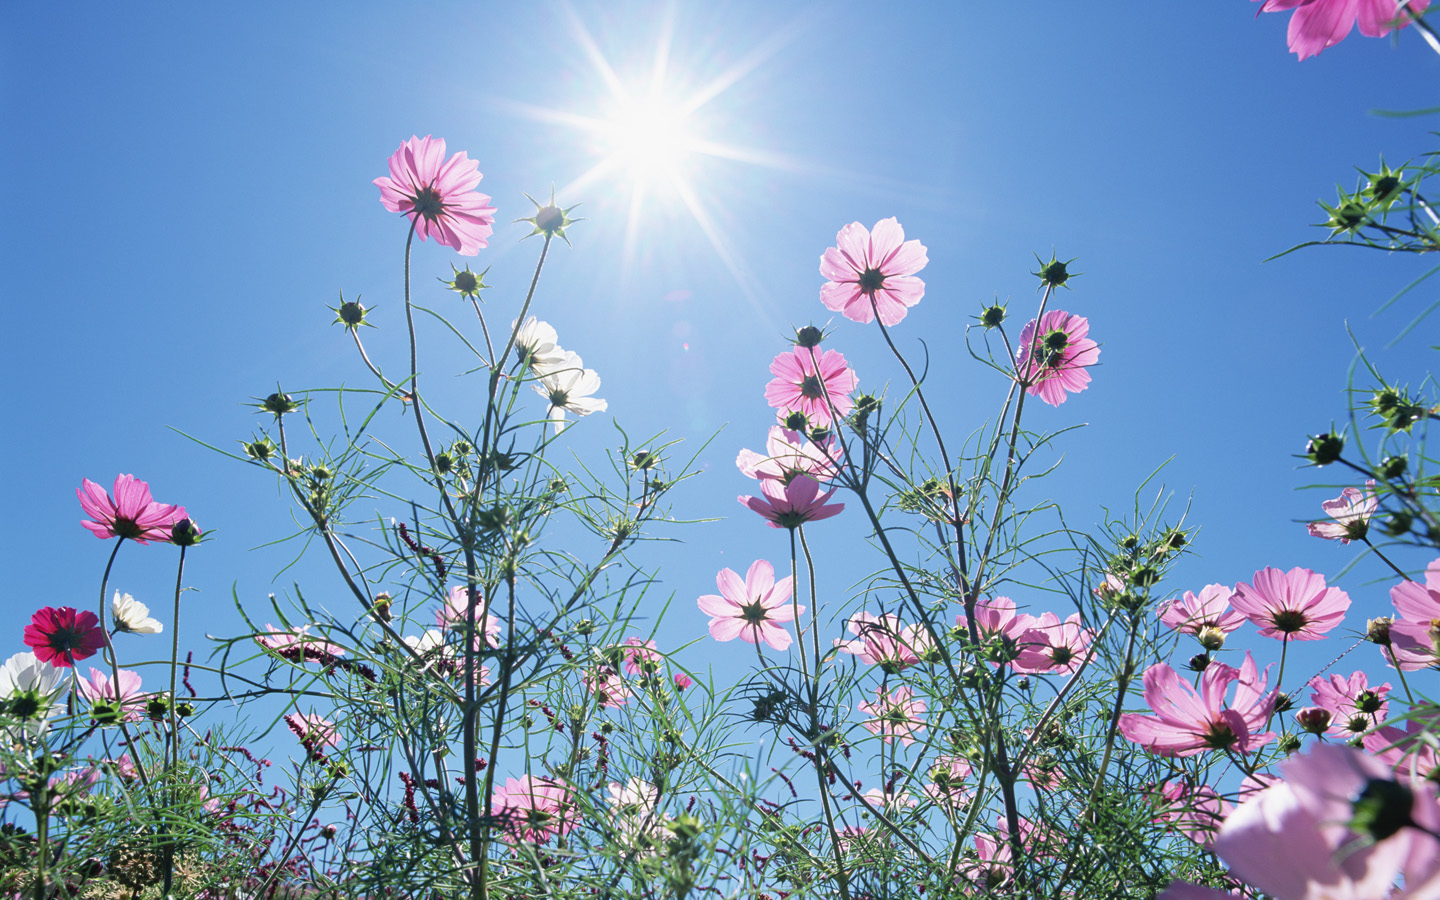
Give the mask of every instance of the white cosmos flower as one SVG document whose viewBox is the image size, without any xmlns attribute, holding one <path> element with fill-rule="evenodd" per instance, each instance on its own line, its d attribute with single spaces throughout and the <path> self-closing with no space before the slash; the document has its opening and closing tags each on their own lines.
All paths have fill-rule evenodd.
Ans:
<svg viewBox="0 0 1440 900">
<path fill-rule="evenodd" d="M 49 718 L 61 712 L 61 705 L 56 702 L 63 691 L 67 672 L 42 661 L 32 652 L 22 652 L 11 656 L 0 668 L 0 701 L 4 702 L 8 715 L 20 721 L 20 729 L 2 729 L 13 740 L 23 740 L 28 737 L 36 737 L 47 728 Z"/>
<path fill-rule="evenodd" d="M 555 329 L 547 323 L 531 316 L 516 330 L 515 345 L 522 361 L 527 362 L 536 375 L 544 375 L 564 365 L 567 351 L 560 347 Z M 520 323 L 512 321 L 512 330 Z"/>
<path fill-rule="evenodd" d="M 600 378 L 594 370 L 585 369 L 580 356 L 572 351 L 565 351 L 565 361 L 553 371 L 543 374 L 535 390 L 547 399 L 550 405 L 547 416 L 553 424 L 557 434 L 565 428 L 565 414 L 567 410 L 578 416 L 585 416 L 608 408 L 607 401 L 589 396 L 600 388 Z"/>
<path fill-rule="evenodd" d="M 149 616 L 149 610 L 146 605 L 137 601 L 129 594 L 116 591 L 112 603 L 112 612 L 116 625 L 121 631 L 145 634 L 155 634 L 163 631 L 163 624 Z"/>
</svg>

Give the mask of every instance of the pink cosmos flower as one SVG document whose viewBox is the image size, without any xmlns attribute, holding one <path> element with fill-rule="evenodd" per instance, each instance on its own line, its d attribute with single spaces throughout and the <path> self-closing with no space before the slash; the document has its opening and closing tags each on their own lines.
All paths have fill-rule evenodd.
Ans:
<svg viewBox="0 0 1440 900">
<path fill-rule="evenodd" d="M 1179 781 L 1173 782 L 1166 781 L 1159 786 L 1158 808 L 1152 821 L 1172 823 L 1177 831 L 1192 841 L 1208 848 L 1216 832 L 1233 806 L 1207 785 L 1194 786 Z"/>
<path fill-rule="evenodd" d="M 924 294 L 924 283 L 912 274 L 924 268 L 928 261 L 925 247 L 917 240 L 905 241 L 903 229 L 895 217 L 877 221 L 873 231 L 867 231 L 858 221 L 845 226 L 837 233 L 837 246 L 827 249 L 821 257 L 820 273 L 829 280 L 821 289 L 820 298 L 828 309 L 840 312 L 853 322 L 866 323 L 873 321 L 878 310 L 880 322 L 888 327 L 899 323 Z"/>
<path fill-rule="evenodd" d="M 106 639 L 96 614 L 86 611 L 79 612 L 69 607 L 52 608 L 47 606 L 34 613 L 30 625 L 24 629 L 24 643 L 32 649 L 39 660 L 60 668 L 71 668 L 77 660 L 88 658 L 105 646 Z"/>
<path fill-rule="evenodd" d="M 1212 629 L 1222 635 L 1232 632 L 1246 621 L 1244 614 L 1230 607 L 1232 590 L 1224 585 L 1210 584 L 1203 588 L 1198 595 L 1187 590 L 1181 598 L 1175 598 L 1157 612 L 1162 623 L 1171 628 L 1197 637 L 1206 629 Z"/>
<path fill-rule="evenodd" d="M 693 680 L 686 674 L 682 672 L 674 674 L 673 681 L 677 692 L 686 690 L 693 685 Z"/>
<path fill-rule="evenodd" d="M 435 616 L 437 627 L 463 631 L 466 626 L 469 602 L 466 586 L 458 585 L 449 589 L 446 599 L 441 609 L 436 612 Z M 476 606 L 474 620 L 478 629 L 482 623 L 486 642 L 492 649 L 499 646 L 498 636 L 501 626 L 498 616 L 492 613 L 487 615 L 487 603 L 476 588 Z"/>
<path fill-rule="evenodd" d="M 585 675 L 583 680 L 586 688 L 595 696 L 597 704 L 602 708 L 618 708 L 624 706 L 633 695 L 631 691 L 616 671 L 608 666 L 601 666 Z"/>
<path fill-rule="evenodd" d="M 797 347 L 777 355 L 770 366 L 770 372 L 776 377 L 768 383 L 765 394 L 768 404 L 777 409 L 779 421 L 784 425 L 793 412 L 801 414 L 810 427 L 830 427 L 835 417 L 846 417 L 855 406 L 849 395 L 858 386 L 858 378 L 848 366 L 844 356 L 838 350 L 827 350 L 821 355 L 813 348 Z"/>
<path fill-rule="evenodd" d="M 1411 712 L 1403 729 L 1395 726 L 1384 726 L 1362 737 L 1364 748 L 1393 768 L 1397 774 L 1408 779 L 1427 779 L 1434 783 L 1440 763 L 1440 753 L 1432 742 L 1440 723 L 1440 707 L 1417 705 Z"/>
<path fill-rule="evenodd" d="M 1421 782 L 1396 783 L 1388 766 L 1358 750 L 1339 744 L 1318 744 L 1308 754 L 1291 756 L 1280 764 L 1285 780 L 1248 799 L 1226 819 L 1212 847 L 1227 864 L 1231 875 L 1279 900 L 1370 900 L 1392 896 L 1398 880 L 1404 878 L 1404 896 L 1415 898 L 1435 897 L 1440 890 L 1440 808 L 1433 785 Z"/>
<path fill-rule="evenodd" d="M 737 573 L 727 568 L 718 572 L 716 582 L 721 595 L 705 595 L 698 598 L 698 609 L 712 617 L 709 626 L 710 635 L 718 641 L 728 641 L 738 637 L 755 645 L 762 640 L 778 651 L 785 651 L 794 639 L 777 623 L 792 621 L 805 607 L 796 608 L 791 602 L 793 579 L 788 576 L 776 583 L 772 565 L 766 560 L 756 560 L 750 567 L 743 582 Z"/>
<path fill-rule="evenodd" d="M 1088 338 L 1089 323 L 1086 318 L 1060 310 L 1049 310 L 1040 318 L 1038 330 L 1034 319 L 1024 327 L 1019 340 L 1016 364 L 1017 377 L 1028 393 L 1053 406 L 1066 402 L 1067 393 L 1077 393 L 1086 389 L 1091 379 L 1086 369 L 1097 363 L 1100 351 L 1096 342 Z"/>
<path fill-rule="evenodd" d="M 1014 671 L 1039 674 L 1045 672 L 1074 673 L 1088 656 L 1088 650 L 1093 639 L 1093 633 L 1082 626 L 1079 614 L 1075 612 L 1062 623 L 1054 612 L 1047 612 L 1034 619 L 1032 626 L 1019 642 L 1019 654 L 1012 664 Z"/>
<path fill-rule="evenodd" d="M 1259 635 L 1284 640 L 1319 640 L 1342 621 L 1351 600 L 1343 590 L 1326 586 L 1324 577 L 1306 568 L 1296 567 L 1285 573 L 1270 567 L 1257 572 L 1251 583 L 1238 583 L 1230 603 L 1260 629 Z"/>
<path fill-rule="evenodd" d="M 337 746 L 339 741 L 338 730 L 333 722 L 316 714 L 287 714 L 283 718 L 289 728 L 297 737 L 308 754 L 310 759 L 321 762 L 325 761 L 325 755 L 322 748 L 326 746 Z"/>
<path fill-rule="evenodd" d="M 1029 640 L 1026 636 L 1036 622 L 1036 616 L 1019 612 L 1013 599 L 1003 596 L 978 600 L 975 609 L 976 629 L 981 642 L 986 645 L 985 651 L 991 662 L 1002 663 L 1013 661 L 1018 655 L 1023 644 Z M 966 617 L 962 614 L 956 616 L 956 628 L 961 631 L 969 630 Z"/>
<path fill-rule="evenodd" d="M 1440 666 L 1440 558 L 1427 567 L 1424 584 L 1407 580 L 1393 587 L 1390 592 L 1392 603 L 1400 617 L 1390 624 L 1392 663 L 1407 671 Z"/>
<path fill-rule="evenodd" d="M 736 463 L 743 475 L 759 479 L 774 479 L 787 483 L 799 474 L 821 481 L 828 481 L 838 473 L 841 446 L 832 437 L 818 443 L 795 431 L 776 425 L 769 429 L 765 456 L 744 448 L 737 456 Z"/>
<path fill-rule="evenodd" d="M 924 701 L 913 698 L 913 693 L 909 687 L 899 687 L 887 695 L 883 686 L 877 686 L 875 703 L 861 702 L 856 705 L 857 712 L 869 714 L 873 717 L 860 724 L 872 733 L 879 735 L 884 742 L 892 743 L 898 738 L 906 747 L 914 743 L 912 735 L 925 728 L 922 716 L 928 710 Z"/>
<path fill-rule="evenodd" d="M 1354 487 L 1344 488 L 1339 498 L 1321 503 L 1322 508 L 1330 520 L 1313 522 L 1308 525 L 1308 533 L 1312 536 L 1330 540 L 1337 540 L 1343 545 L 1353 540 L 1365 539 L 1369 521 L 1378 507 L 1378 498 L 1373 490 L 1374 480 L 1368 480 L 1365 491 Z"/>
<path fill-rule="evenodd" d="M 139 721 L 142 717 L 147 695 L 140 692 L 141 677 L 138 673 L 128 670 L 118 670 L 118 680 L 91 666 L 89 679 L 79 679 L 77 685 L 80 695 L 91 704 L 105 704 L 113 709 L 115 718 L 110 720 L 111 724 L 121 717 L 128 722 Z"/>
<path fill-rule="evenodd" d="M 804 475 L 794 477 L 788 484 L 775 479 L 760 479 L 761 497 L 741 495 L 736 499 L 749 508 L 767 519 L 771 527 L 793 529 L 806 522 L 826 519 L 840 513 L 844 508 L 844 503 L 828 503 L 836 489 L 820 494 L 818 482 Z"/>
<path fill-rule="evenodd" d="M 902 625 L 897 617 L 890 614 L 876 616 L 861 611 L 847 622 L 848 630 L 858 638 L 850 641 L 834 639 L 834 648 L 852 654 L 868 665 L 879 665 L 883 671 L 893 674 L 919 662 L 933 647 L 928 634 L 922 626 Z"/>
<path fill-rule="evenodd" d="M 1361 33 L 1368 37 L 1382 37 L 1398 26 L 1403 28 L 1429 6 L 1429 0 L 1411 0 L 1404 8 L 1394 0 L 1266 0 L 1259 12 L 1294 11 L 1288 27 L 1287 40 L 1288 48 L 1302 61 L 1343 40 L 1358 21 Z"/>
<path fill-rule="evenodd" d="M 415 223 L 415 230 L 422 240 L 433 237 L 437 242 L 455 249 L 462 255 L 473 255 L 486 246 L 493 231 L 495 208 L 489 205 L 490 197 L 474 190 L 482 178 L 477 161 L 470 160 L 463 151 L 445 159 L 446 141 L 428 136 L 423 139 L 414 137 L 402 143 L 388 161 L 390 175 L 375 179 L 373 183 L 380 188 L 382 205 L 389 211 L 404 214 Z"/>
<path fill-rule="evenodd" d="M 504 834 L 513 842 L 543 843 L 551 837 L 568 833 L 574 825 L 569 812 L 573 802 L 569 786 L 560 781 L 525 775 L 518 779 L 509 777 L 503 785 L 496 787 L 492 800 L 493 814 L 505 821 Z"/>
<path fill-rule="evenodd" d="M 1366 672 L 1356 671 L 1347 678 L 1337 675 L 1317 677 L 1310 682 L 1312 703 L 1331 713 L 1330 735 L 1338 739 L 1352 738 L 1374 729 L 1388 717 L 1388 700 L 1386 696 L 1392 687 L 1386 683 L 1373 688 L 1369 687 Z"/>
<path fill-rule="evenodd" d="M 77 496 L 84 511 L 92 519 L 80 523 L 102 540 L 114 537 L 127 538 L 143 544 L 153 540 L 169 542 L 174 524 L 186 517 L 185 508 L 153 501 L 148 484 L 127 473 L 116 477 L 113 488 L 114 500 L 100 485 L 82 478 L 82 488 L 77 489 Z"/>
<path fill-rule="evenodd" d="M 345 654 L 345 649 L 318 636 L 309 634 L 310 624 L 294 627 L 288 631 L 279 629 L 268 622 L 265 626 L 268 634 L 254 634 L 254 640 L 263 647 L 284 658 L 294 661 L 302 661 L 307 658 L 337 657 Z"/>
<path fill-rule="evenodd" d="M 624 665 L 624 671 L 629 675 L 633 676 L 656 671 L 662 658 L 658 651 L 655 641 L 642 639 L 638 637 L 630 637 L 619 647 L 623 651 Z"/>
<path fill-rule="evenodd" d="M 1159 663 L 1147 670 L 1143 677 L 1145 698 L 1156 716 L 1128 713 L 1121 716 L 1119 729 L 1125 737 L 1162 756 L 1192 756 L 1208 750 L 1232 748 L 1246 754 L 1275 738 L 1272 732 L 1258 733 L 1264 727 L 1276 701 L 1275 692 L 1267 692 L 1267 680 L 1261 677 L 1248 650 L 1245 662 L 1240 670 L 1214 661 L 1202 673 L 1199 693 L 1167 664 Z M 1235 700 L 1227 706 L 1224 695 L 1231 684 L 1236 684 Z"/>
</svg>

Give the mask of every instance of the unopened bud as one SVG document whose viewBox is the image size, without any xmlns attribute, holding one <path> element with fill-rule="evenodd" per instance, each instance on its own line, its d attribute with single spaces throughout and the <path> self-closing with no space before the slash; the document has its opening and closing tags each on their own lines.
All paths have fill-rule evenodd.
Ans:
<svg viewBox="0 0 1440 900">
<path fill-rule="evenodd" d="M 1330 710 L 1319 707 L 1307 707 L 1297 712 L 1295 716 L 1297 722 L 1304 731 L 1315 735 L 1323 734 L 1330 726 L 1333 716 Z"/>
</svg>

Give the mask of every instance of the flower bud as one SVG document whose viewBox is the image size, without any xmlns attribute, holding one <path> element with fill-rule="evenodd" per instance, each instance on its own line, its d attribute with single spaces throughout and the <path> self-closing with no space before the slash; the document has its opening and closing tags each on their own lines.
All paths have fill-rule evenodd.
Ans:
<svg viewBox="0 0 1440 900">
<path fill-rule="evenodd" d="M 1392 617 L 1383 616 L 1368 620 L 1366 631 L 1366 640 L 1382 646 L 1390 646 L 1392 642 L 1391 633 Z"/>
<path fill-rule="evenodd" d="M 824 338 L 824 333 L 817 327 L 811 325 L 798 329 L 794 341 L 796 345 L 802 348 L 812 348 L 818 346 Z"/>
<path fill-rule="evenodd" d="M 252 442 L 242 442 L 243 449 L 250 458 L 257 461 L 264 462 L 268 460 L 278 452 L 276 445 L 266 436 Z"/>
<path fill-rule="evenodd" d="M 1291 694 L 1284 692 L 1277 692 L 1275 696 L 1274 711 L 1282 713 L 1290 710 L 1293 706 L 1293 698 Z"/>
<path fill-rule="evenodd" d="M 1067 262 L 1059 262 L 1052 252 L 1052 259 L 1047 263 L 1042 263 L 1039 271 L 1032 273 L 1039 277 L 1044 288 L 1051 288 L 1064 286 L 1070 276 L 1067 266 L 1073 259 Z"/>
<path fill-rule="evenodd" d="M 1383 479 L 1391 481 L 1401 478 L 1407 470 L 1408 460 L 1404 455 L 1386 457 L 1380 464 L 1379 473 Z"/>
<path fill-rule="evenodd" d="M 1388 517 L 1384 524 L 1384 529 L 1387 535 L 1393 537 L 1402 537 L 1409 532 L 1414 522 L 1413 515 L 1407 511 L 1400 510 Z"/>
<path fill-rule="evenodd" d="M 1303 730 L 1309 733 L 1319 735 L 1324 733 L 1330 726 L 1333 716 L 1330 710 L 1319 707 L 1308 707 L 1298 711 L 1295 716 L 1297 722 Z"/>
<path fill-rule="evenodd" d="M 998 328 L 1005 320 L 1007 312 L 1005 305 L 996 304 L 991 306 L 984 308 L 978 318 L 980 322 L 986 329 Z"/>
<path fill-rule="evenodd" d="M 189 702 L 182 701 L 176 704 L 176 714 L 180 717 L 188 717 L 194 714 L 195 708 L 193 704 Z"/>
<path fill-rule="evenodd" d="M 478 275 L 469 269 L 468 264 L 464 270 L 456 270 L 452 264 L 452 270 L 455 276 L 449 281 L 438 279 L 450 289 L 459 293 L 468 298 L 478 297 L 480 291 L 488 286 L 483 283 L 483 276 L 488 269 Z"/>
<path fill-rule="evenodd" d="M 789 412 L 785 418 L 783 423 L 785 428 L 794 431 L 803 433 L 807 430 L 808 424 L 807 418 L 802 412 Z"/>
<path fill-rule="evenodd" d="M 190 518 L 182 518 L 173 525 L 171 535 L 171 542 L 177 546 L 186 547 L 195 545 L 201 540 L 202 532 Z"/>
<path fill-rule="evenodd" d="M 1191 657 L 1187 664 L 1190 669 L 1197 672 L 1203 672 L 1211 663 L 1210 655 L 1202 653 Z"/>
<path fill-rule="evenodd" d="M 388 623 L 392 618 L 391 606 L 392 604 L 392 595 L 387 592 L 381 592 L 374 596 L 371 608 L 371 611 L 377 620 L 383 623 Z"/>
<path fill-rule="evenodd" d="M 1278 749 L 1282 752 L 1287 754 L 1292 754 L 1300 749 L 1301 742 L 1298 736 L 1291 734 L 1283 734 L 1277 743 Z"/>
<path fill-rule="evenodd" d="M 658 455 L 649 451 L 641 451 L 634 454 L 630 461 L 631 465 L 636 469 L 641 470 L 649 470 L 660 462 Z"/>
<path fill-rule="evenodd" d="M 294 412 L 299 409 L 300 404 L 295 401 L 288 395 L 278 392 L 268 395 L 261 403 L 259 408 L 278 417 Z"/>
<path fill-rule="evenodd" d="M 1311 438 L 1307 443 L 1305 457 L 1318 466 L 1323 466 L 1335 462 L 1340 458 L 1344 448 L 1344 437 L 1332 433 L 1326 433 Z"/>
<path fill-rule="evenodd" d="M 353 330 L 363 325 L 370 325 L 365 319 L 367 309 L 357 301 L 345 301 L 338 308 L 333 308 L 337 316 L 332 324 L 342 324 L 349 330 Z"/>
<path fill-rule="evenodd" d="M 1197 632 L 1197 638 L 1202 647 L 1209 652 L 1214 652 L 1223 648 L 1226 637 L 1224 631 L 1214 626 L 1204 626 Z"/>
</svg>

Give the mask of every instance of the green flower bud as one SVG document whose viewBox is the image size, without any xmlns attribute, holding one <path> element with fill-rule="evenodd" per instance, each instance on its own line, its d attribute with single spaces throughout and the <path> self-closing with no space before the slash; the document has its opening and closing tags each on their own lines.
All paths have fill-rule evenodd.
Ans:
<svg viewBox="0 0 1440 900">
<path fill-rule="evenodd" d="M 261 462 L 267 461 L 278 452 L 278 447 L 266 436 L 252 442 L 241 442 L 244 450 L 251 459 Z"/>
<path fill-rule="evenodd" d="M 996 304 L 982 309 L 982 312 L 978 318 L 981 324 L 987 329 L 992 329 L 1001 326 L 1006 319 L 1007 311 L 1004 305 Z"/>
<path fill-rule="evenodd" d="M 202 534 L 201 530 L 188 518 L 182 518 L 173 525 L 171 535 L 171 542 L 177 546 L 186 547 L 195 545 L 200 541 Z"/>
<path fill-rule="evenodd" d="M 1408 459 L 1402 455 L 1386 457 L 1379 466 L 1379 473 L 1384 480 L 1391 481 L 1401 478 L 1408 469 Z"/>
<path fill-rule="evenodd" d="M 277 392 L 267 396 L 259 405 L 262 410 L 274 414 L 277 418 L 295 411 L 299 409 L 300 404 L 296 402 L 288 395 Z"/>
<path fill-rule="evenodd" d="M 1300 739 L 1297 735 L 1289 734 L 1284 734 L 1280 738 L 1277 744 L 1279 750 L 1284 753 L 1288 754 L 1292 754 L 1300 749 L 1301 745 Z"/>
<path fill-rule="evenodd" d="M 1340 458 L 1344 448 L 1344 437 L 1333 433 L 1325 433 L 1311 438 L 1307 443 L 1305 457 L 1318 466 L 1323 466 L 1335 462 Z"/>
<path fill-rule="evenodd" d="M 812 348 L 817 346 L 821 343 L 825 336 L 823 332 L 817 327 L 811 325 L 798 329 L 794 341 L 796 345 L 802 348 Z"/>
<path fill-rule="evenodd" d="M 488 272 L 488 268 L 478 275 L 469 269 L 468 264 L 464 270 L 456 270 L 452 262 L 452 270 L 455 276 L 449 281 L 439 279 L 442 284 L 468 298 L 478 297 L 481 290 L 488 287 L 483 281 L 483 275 Z"/>
<path fill-rule="evenodd" d="M 1051 259 L 1048 263 L 1041 261 L 1037 254 L 1037 262 L 1042 263 L 1039 271 L 1032 273 L 1040 278 L 1043 288 L 1053 288 L 1065 285 L 1072 274 L 1068 272 L 1068 263 L 1074 263 L 1074 259 L 1061 263 L 1052 253 Z"/>
</svg>

